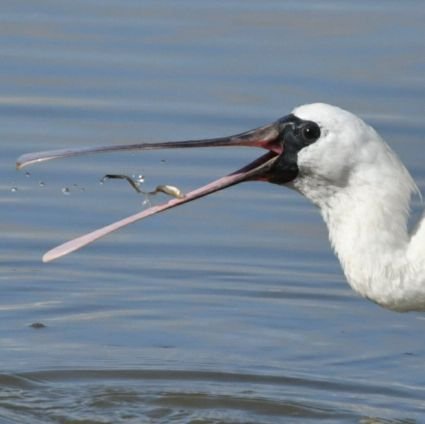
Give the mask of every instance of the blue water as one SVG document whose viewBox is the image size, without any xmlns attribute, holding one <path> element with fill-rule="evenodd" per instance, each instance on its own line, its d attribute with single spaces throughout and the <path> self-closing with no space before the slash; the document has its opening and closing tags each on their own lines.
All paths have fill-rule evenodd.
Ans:
<svg viewBox="0 0 425 424">
<path fill-rule="evenodd" d="M 396 314 L 359 298 L 348 286 L 327 241 L 327 232 L 316 209 L 294 192 L 263 183 L 246 183 L 141 222 L 52 264 L 41 264 L 41 255 L 55 245 L 140 210 L 144 199 L 122 181 L 98 182 L 105 173 L 143 174 L 147 190 L 159 184 L 174 184 L 187 191 L 236 169 L 259 155 L 257 151 L 234 149 L 169 151 L 90 156 L 45 163 L 17 172 L 14 160 L 23 153 L 56 148 L 208 137 L 233 134 L 271 122 L 304 102 L 325 101 L 352 110 L 376 127 L 406 164 L 425 193 L 424 141 L 425 127 L 425 8 L 422 2 L 271 1 L 179 2 L 174 1 L 88 1 L 5 2 L 0 12 L 0 233 L 3 241 L 0 245 L 0 421 L 7 423 L 292 423 L 420 423 L 425 421 L 424 318 L 421 314 Z M 419 217 L 422 206 L 415 198 L 412 218 Z M 33 323 L 44 323 L 45 328 L 32 328 Z"/>
</svg>

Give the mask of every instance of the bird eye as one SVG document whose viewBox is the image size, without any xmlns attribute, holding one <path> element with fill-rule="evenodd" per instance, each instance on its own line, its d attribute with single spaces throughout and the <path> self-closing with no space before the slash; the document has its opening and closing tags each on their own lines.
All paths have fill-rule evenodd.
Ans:
<svg viewBox="0 0 425 424">
<path fill-rule="evenodd" d="M 312 143 L 317 140 L 320 136 L 321 135 L 320 128 L 316 123 L 311 122 L 302 128 L 302 134 L 304 138 L 308 143 Z"/>
</svg>

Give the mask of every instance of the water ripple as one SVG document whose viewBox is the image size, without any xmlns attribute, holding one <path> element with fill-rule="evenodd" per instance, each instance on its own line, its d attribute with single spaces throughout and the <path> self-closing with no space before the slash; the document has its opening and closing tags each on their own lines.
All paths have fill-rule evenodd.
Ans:
<svg viewBox="0 0 425 424">
<path fill-rule="evenodd" d="M 140 422 L 162 420 L 169 422 L 194 423 L 273 423 L 278 418 L 295 418 L 304 422 L 319 419 L 323 422 L 350 422 L 354 419 L 372 423 L 398 422 L 372 416 L 375 410 L 371 399 L 375 398 L 381 412 L 385 409 L 382 403 L 385 398 L 385 406 L 390 413 L 392 401 L 396 404 L 402 399 L 412 401 L 411 392 L 401 387 L 392 387 L 364 382 L 299 377 L 182 370 L 142 370 L 138 369 L 116 370 L 73 369 L 69 370 L 52 370 L 0 375 L 2 390 L 0 398 L 0 416 L 18 422 L 17 417 L 28 419 L 19 422 L 58 422 L 64 423 L 85 422 L 95 423 Z M 338 393 L 338 400 L 331 401 L 331 393 Z M 417 393 L 416 400 L 422 399 L 423 393 Z M 367 408 L 361 405 L 369 398 Z M 324 397 L 320 392 L 328 392 Z"/>
</svg>

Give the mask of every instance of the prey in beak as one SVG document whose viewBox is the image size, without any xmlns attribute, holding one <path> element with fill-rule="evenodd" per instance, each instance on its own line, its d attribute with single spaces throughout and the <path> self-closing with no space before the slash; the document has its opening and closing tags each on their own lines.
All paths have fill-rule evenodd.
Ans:
<svg viewBox="0 0 425 424">
<path fill-rule="evenodd" d="M 305 129 L 317 124 L 302 120 L 291 114 L 278 120 L 271 124 L 233 136 L 199 140 L 175 141 L 159 143 L 148 143 L 87 148 L 57 150 L 25 154 L 18 158 L 16 166 L 18 170 L 28 165 L 56 159 L 95 153 L 119 151 L 206 147 L 218 147 L 241 146 L 262 148 L 268 151 L 260 157 L 242 168 L 228 175 L 187 193 L 183 198 L 174 198 L 165 203 L 154 206 L 106 226 L 76 238 L 54 248 L 46 253 L 43 257 L 44 262 L 52 261 L 79 249 L 112 232 L 147 217 L 197 199 L 245 181 L 267 181 L 279 184 L 284 184 L 296 178 L 298 171 L 296 161 L 298 151 L 308 144 L 304 138 Z"/>
</svg>

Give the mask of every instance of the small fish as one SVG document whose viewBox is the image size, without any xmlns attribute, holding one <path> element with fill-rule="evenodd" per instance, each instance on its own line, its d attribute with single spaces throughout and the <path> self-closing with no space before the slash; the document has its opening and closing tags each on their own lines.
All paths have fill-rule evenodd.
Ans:
<svg viewBox="0 0 425 424">
<path fill-rule="evenodd" d="M 170 185 L 158 185 L 153 193 L 160 192 L 161 192 L 174 197 L 178 199 L 184 198 L 185 196 L 181 190 L 178 187 Z"/>
<path fill-rule="evenodd" d="M 130 177 L 126 175 L 107 174 L 99 181 L 103 182 L 107 179 L 123 179 L 127 181 L 137 192 L 147 195 L 154 195 L 160 192 L 174 197 L 178 199 L 181 199 L 185 197 L 183 193 L 178 187 L 171 185 L 159 185 L 152 191 L 147 192 L 140 189 L 139 184 Z"/>
<path fill-rule="evenodd" d="M 123 179 L 127 181 L 133 188 L 133 189 L 139 193 L 145 193 L 138 187 L 138 183 L 137 183 L 130 177 L 126 175 L 116 174 L 107 174 L 99 181 L 102 183 L 107 179 Z"/>
</svg>

